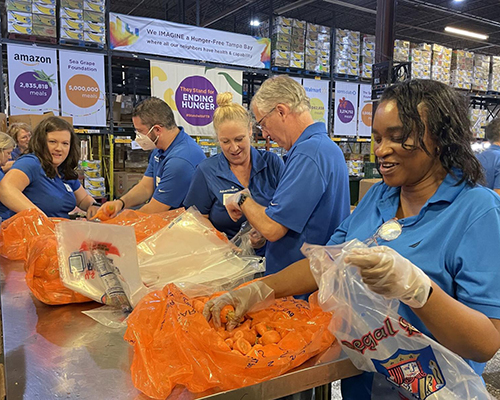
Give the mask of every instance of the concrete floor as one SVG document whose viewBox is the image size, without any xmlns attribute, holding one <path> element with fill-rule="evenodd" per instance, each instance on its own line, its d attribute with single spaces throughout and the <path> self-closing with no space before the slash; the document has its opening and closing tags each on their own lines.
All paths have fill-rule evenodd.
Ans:
<svg viewBox="0 0 500 400">
<path fill-rule="evenodd" d="M 489 392 L 495 399 L 500 400 L 500 350 L 493 359 L 489 361 L 486 367 L 484 372 L 483 377 L 486 383 L 486 386 Z M 332 396 L 331 400 L 342 400 L 340 389 L 340 381 L 332 382 Z"/>
</svg>

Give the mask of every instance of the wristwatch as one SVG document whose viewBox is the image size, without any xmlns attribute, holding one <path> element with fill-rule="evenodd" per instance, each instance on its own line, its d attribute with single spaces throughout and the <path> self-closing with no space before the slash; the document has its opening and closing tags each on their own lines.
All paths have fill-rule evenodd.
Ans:
<svg viewBox="0 0 500 400">
<path fill-rule="evenodd" d="M 249 196 L 247 193 L 241 193 L 237 203 L 240 208 L 242 205 Z"/>
</svg>

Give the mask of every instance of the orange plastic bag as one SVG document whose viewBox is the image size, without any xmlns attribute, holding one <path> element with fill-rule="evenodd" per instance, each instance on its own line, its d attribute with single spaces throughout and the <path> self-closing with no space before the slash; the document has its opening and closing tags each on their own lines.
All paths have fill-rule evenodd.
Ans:
<svg viewBox="0 0 500 400">
<path fill-rule="evenodd" d="M 135 231 L 137 244 L 139 243 L 157 232 L 169 224 L 178 216 L 184 212 L 184 208 L 177 209 L 155 214 L 148 214 L 133 210 L 125 210 L 119 214 L 114 218 L 101 222 L 107 224 L 113 224 L 133 227 Z"/>
<path fill-rule="evenodd" d="M 182 293 L 174 284 L 168 284 L 163 290 L 150 293 L 143 298 L 128 318 L 128 326 L 124 339 L 134 346 L 134 356 L 131 368 L 132 378 L 135 387 L 152 398 L 161 399 L 167 398 L 176 385 L 184 385 L 190 392 L 199 393 L 210 389 L 227 390 L 254 384 L 273 378 L 294 368 L 332 345 L 334 338 L 327 328 L 333 314 L 323 312 L 311 295 L 309 303 L 291 298 L 277 300 L 273 307 L 251 314 L 253 325 L 263 321 L 272 324 L 277 331 L 281 329 L 284 333 L 280 342 L 264 346 L 246 356 L 231 350 L 224 338 L 206 321 L 202 314 L 193 307 L 193 301 Z"/>
<path fill-rule="evenodd" d="M 25 280 L 28 286 L 36 298 L 45 304 L 56 305 L 87 302 L 92 300 L 64 286 L 60 277 L 57 250 L 57 241 L 55 235 L 44 235 L 30 239 L 28 246 L 28 254 L 26 263 L 27 269 Z"/>
<path fill-rule="evenodd" d="M 27 256 L 27 246 L 30 239 L 37 236 L 51 234 L 55 234 L 55 224 L 63 220 L 59 218 L 49 218 L 35 209 L 30 209 L 21 211 L 1 224 L 1 236 L 0 241 L 2 244 L 0 251 L 1 255 L 11 260 L 26 260 Z"/>
</svg>

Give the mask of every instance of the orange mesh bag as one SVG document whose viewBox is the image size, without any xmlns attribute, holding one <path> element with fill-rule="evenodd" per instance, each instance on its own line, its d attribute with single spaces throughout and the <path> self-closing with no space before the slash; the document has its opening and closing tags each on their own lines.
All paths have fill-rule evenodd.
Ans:
<svg viewBox="0 0 500 400">
<path fill-rule="evenodd" d="M 104 221 L 103 223 L 127 226 L 132 226 L 135 231 L 137 244 L 138 243 L 151 236 L 169 224 L 178 216 L 184 212 L 185 208 L 178 208 L 180 209 L 170 210 L 165 212 L 153 214 L 148 214 L 133 210 L 125 210 L 115 217 Z"/>
<path fill-rule="evenodd" d="M 190 392 L 199 393 L 210 389 L 229 390 L 258 383 L 273 378 L 294 368 L 332 345 L 334 338 L 327 328 L 333 314 L 323 312 L 311 296 L 310 303 L 290 298 L 281 299 L 268 309 L 249 314 L 245 322 L 230 333 L 221 328 L 217 331 L 205 319 L 200 311 L 207 298 L 189 299 L 173 284 L 168 284 L 164 289 L 150 293 L 141 300 L 129 317 L 125 340 L 134 346 L 134 356 L 131 368 L 132 378 L 135 387 L 152 398 L 161 399 L 167 398 L 176 385 L 184 385 Z M 261 333 L 256 330 L 258 325 Z"/>
<path fill-rule="evenodd" d="M 26 263 L 27 267 L 26 277 L 26 282 L 35 297 L 43 303 L 51 305 L 58 305 L 76 303 L 87 302 L 92 300 L 64 286 L 59 274 L 59 267 L 57 249 L 57 241 L 55 235 L 45 235 L 32 238 L 28 243 L 28 254 Z"/>
<path fill-rule="evenodd" d="M 0 242 L 4 242 L 0 250 L 1 255 L 11 260 L 26 260 L 27 256 L 27 246 L 30 239 L 37 236 L 51 234 L 55 233 L 55 224 L 63 219 L 57 218 L 49 218 L 36 209 L 30 209 L 21 211 L 1 224 L 1 233 L 2 237 Z"/>
</svg>

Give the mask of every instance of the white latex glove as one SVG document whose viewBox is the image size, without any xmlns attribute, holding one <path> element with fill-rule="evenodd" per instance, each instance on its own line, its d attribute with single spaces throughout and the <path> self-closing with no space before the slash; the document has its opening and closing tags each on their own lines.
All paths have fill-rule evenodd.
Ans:
<svg viewBox="0 0 500 400">
<path fill-rule="evenodd" d="M 428 299 L 429 293 L 431 286 L 431 280 L 424 272 L 394 250 L 386 246 L 378 246 L 361 249 L 354 249 L 348 253 L 345 259 L 345 263 L 351 263 L 359 267 L 361 275 L 365 284 L 374 292 L 382 295 L 387 298 L 394 298 L 398 299 L 409 306 L 415 308 L 420 308 L 424 306 Z"/>
<path fill-rule="evenodd" d="M 238 203 L 240 196 L 240 194 L 245 193 L 251 198 L 251 194 L 248 188 L 244 189 L 244 190 L 237 192 L 226 198 L 225 202 L 225 206 L 228 213 L 231 219 L 236 222 L 244 215 Z"/>
<path fill-rule="evenodd" d="M 231 291 L 211 300 L 207 302 L 203 311 L 203 315 L 208 321 L 213 318 L 215 327 L 221 327 L 220 313 L 223 307 L 227 305 L 232 305 L 235 309 L 234 319 L 232 319 L 225 325 L 228 331 L 233 330 L 248 311 L 255 311 L 269 307 L 273 303 L 275 298 L 273 289 L 272 289 L 261 281 L 257 281 L 239 289 Z"/>
<path fill-rule="evenodd" d="M 263 247 L 266 243 L 266 238 L 258 231 L 254 228 L 253 227 L 249 233 L 250 242 L 252 246 L 252 248 L 257 249 L 259 249 Z"/>
</svg>

